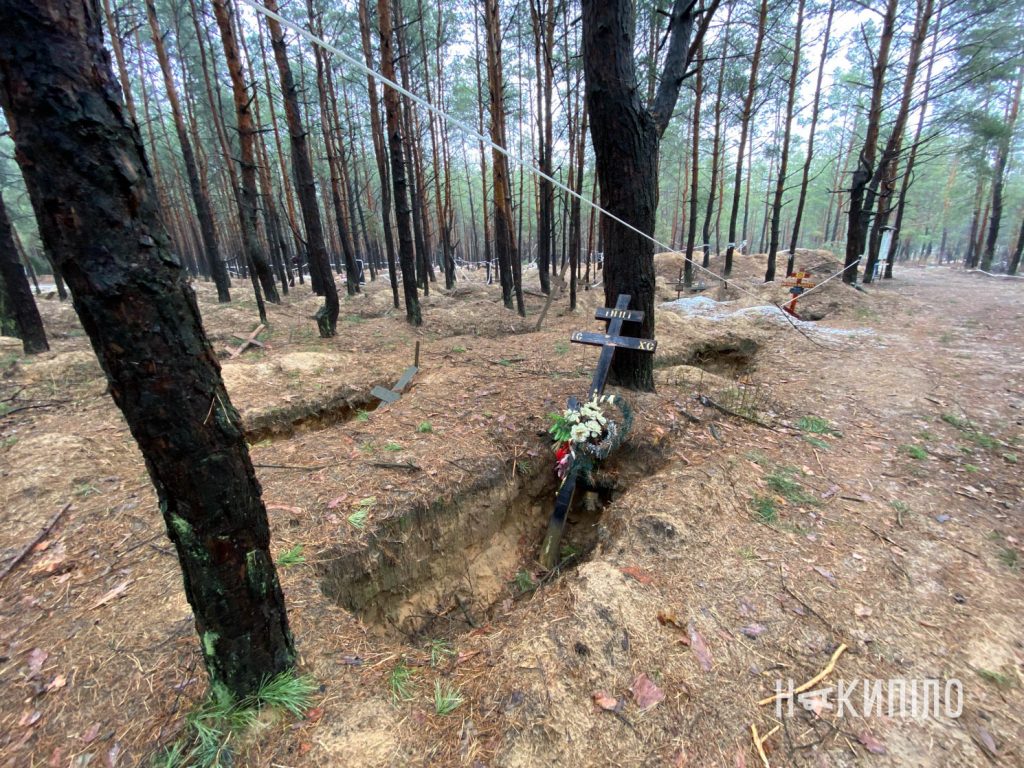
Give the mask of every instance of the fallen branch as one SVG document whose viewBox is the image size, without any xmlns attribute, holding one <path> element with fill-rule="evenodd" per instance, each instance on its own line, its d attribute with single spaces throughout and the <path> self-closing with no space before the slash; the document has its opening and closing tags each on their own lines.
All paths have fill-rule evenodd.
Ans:
<svg viewBox="0 0 1024 768">
<path fill-rule="evenodd" d="M 4 579 L 24 560 L 34 547 L 38 544 L 51 532 L 54 527 L 63 516 L 72 506 L 72 502 L 68 502 L 64 507 L 53 516 L 43 528 L 39 534 L 11 560 L 0 574 L 0 582 Z"/>
<path fill-rule="evenodd" d="M 752 736 L 755 748 L 760 758 L 764 768 L 771 768 L 763 746 L 764 742 L 778 730 L 780 726 L 777 725 L 768 732 L 764 736 L 760 736 L 756 725 L 752 723 L 751 728 Z"/>
<path fill-rule="evenodd" d="M 796 695 L 811 688 L 832 672 L 839 657 L 848 649 L 847 645 L 843 643 L 836 649 L 825 668 L 815 676 L 792 691 L 792 695 Z M 759 701 L 758 704 L 762 706 L 773 702 L 782 697 L 791 695 L 789 692 L 783 693 L 780 692 Z"/>
<path fill-rule="evenodd" d="M 754 418 L 728 408 L 718 403 L 705 395 L 698 395 L 697 398 L 700 403 L 706 407 L 711 407 L 723 413 L 743 420 L 774 432 L 779 432 L 773 426 Z"/>
<path fill-rule="evenodd" d="M 401 469 L 415 471 L 421 471 L 421 467 L 411 462 L 370 462 L 370 465 L 375 467 L 395 469 Z"/>
<path fill-rule="evenodd" d="M 291 465 L 281 464 L 253 464 L 254 468 L 275 469 L 288 469 L 306 471 L 318 471 L 326 468 L 330 465 L 312 466 Z"/>
</svg>

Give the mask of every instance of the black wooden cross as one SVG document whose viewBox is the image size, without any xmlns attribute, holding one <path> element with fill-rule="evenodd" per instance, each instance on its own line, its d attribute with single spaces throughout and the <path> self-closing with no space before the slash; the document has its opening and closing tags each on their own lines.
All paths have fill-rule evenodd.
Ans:
<svg viewBox="0 0 1024 768">
<path fill-rule="evenodd" d="M 655 340 L 620 335 L 623 322 L 642 323 L 645 312 L 628 309 L 631 298 L 629 294 L 619 294 L 614 308 L 598 307 L 594 316 L 608 323 L 606 333 L 578 331 L 573 333 L 569 339 L 573 342 L 603 347 L 589 389 L 589 399 L 603 394 L 615 349 L 624 348 L 653 353 L 658 345 Z M 560 542 L 575 491 L 578 477 L 575 469 L 571 467 L 558 491 L 554 510 L 540 554 L 541 565 L 550 570 L 558 564 Z M 574 397 L 570 397 L 567 404 L 569 410 L 578 410 L 580 402 Z"/>
</svg>

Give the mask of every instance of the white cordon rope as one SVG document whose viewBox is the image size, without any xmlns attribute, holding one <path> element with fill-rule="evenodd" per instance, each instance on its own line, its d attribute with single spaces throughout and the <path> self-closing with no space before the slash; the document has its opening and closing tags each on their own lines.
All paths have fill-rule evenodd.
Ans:
<svg viewBox="0 0 1024 768">
<path fill-rule="evenodd" d="M 387 85 L 447 122 L 457 127 L 470 137 L 489 146 L 526 170 L 547 181 L 591 208 L 653 243 L 664 251 L 682 256 L 684 252 L 673 248 L 604 209 L 596 203 L 586 198 L 558 180 L 545 173 L 524 158 L 514 154 L 477 131 L 473 127 L 439 108 L 368 66 L 357 58 L 351 56 L 276 12 L 270 10 L 254 0 L 239 0 L 244 4 L 259 13 L 275 20 L 305 40 L 337 56 L 355 68 Z M 859 259 L 801 294 L 802 299 L 831 280 L 857 265 Z M 692 266 L 727 285 L 730 281 L 690 259 Z M 733 280 L 733 287 L 759 301 L 764 300 L 757 294 L 738 285 Z M 771 303 L 781 310 L 777 303 Z"/>
</svg>

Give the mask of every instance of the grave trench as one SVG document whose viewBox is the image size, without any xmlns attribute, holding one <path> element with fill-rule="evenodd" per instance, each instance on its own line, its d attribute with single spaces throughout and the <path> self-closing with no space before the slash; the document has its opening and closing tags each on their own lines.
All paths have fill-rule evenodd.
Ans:
<svg viewBox="0 0 1024 768">
<path fill-rule="evenodd" d="M 259 413 L 245 419 L 244 428 L 247 441 L 254 443 L 267 439 L 289 438 L 301 432 L 321 429 L 351 420 L 361 411 L 373 412 L 382 402 L 369 391 L 378 384 L 388 389 L 396 379 L 390 377 L 377 382 L 373 382 L 363 390 L 344 386 L 337 389 L 327 397 L 313 401 L 303 401 Z"/>
<path fill-rule="evenodd" d="M 318 574 L 323 593 L 373 628 L 412 640 L 422 637 L 451 637 L 487 623 L 505 600 L 526 596 L 513 582 L 518 571 L 536 572 L 539 547 L 547 528 L 559 482 L 553 471 L 553 458 L 547 453 L 511 482 L 512 462 L 494 463 L 450 499 L 421 505 L 382 522 L 365 541 L 329 549 L 319 556 Z M 573 557 L 561 563 L 558 576 L 589 560 L 603 536 L 602 513 L 638 478 L 650 474 L 667 461 L 653 445 L 628 443 L 602 465 L 602 471 L 617 479 L 610 504 L 586 505 L 578 490 L 562 542 L 563 556 L 569 548 Z"/>
</svg>

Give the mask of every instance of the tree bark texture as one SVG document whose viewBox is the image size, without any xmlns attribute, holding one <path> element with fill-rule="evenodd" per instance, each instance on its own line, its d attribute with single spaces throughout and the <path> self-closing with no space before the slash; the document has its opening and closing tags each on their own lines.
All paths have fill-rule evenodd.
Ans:
<svg viewBox="0 0 1024 768">
<path fill-rule="evenodd" d="M 391 177 L 393 187 L 395 213 L 399 239 L 399 254 L 407 321 L 415 327 L 423 324 L 416 283 L 415 256 L 408 194 L 403 153 L 403 141 L 401 129 L 401 106 L 398 92 L 389 86 L 383 87 Z M 382 75 L 395 82 L 394 51 L 392 13 L 389 0 L 377 0 Z"/>
<path fill-rule="evenodd" d="M 44 240 L 71 287 L 75 308 L 107 376 L 113 396 L 145 458 L 170 536 L 176 547 L 212 688 L 238 697 L 254 693 L 266 678 L 290 668 L 296 658 L 282 594 L 270 552 L 267 517 L 238 416 L 225 390 L 214 351 L 204 333 L 196 301 L 158 214 L 154 184 L 137 128 L 126 114 L 102 39 L 98 1 L 0 0 L 0 99 L 13 131 L 16 149 Z"/>
<path fill-rule="evenodd" d="M 683 0 L 675 0 L 671 12 L 671 30 L 661 80 L 650 108 L 641 103 L 634 52 L 635 25 L 634 4 L 629 0 L 582 0 L 583 54 L 586 94 L 602 207 L 645 234 L 653 236 L 657 203 L 659 142 L 673 111 L 693 53 L 690 45 L 694 21 L 694 4 Z M 629 331 L 643 338 L 654 338 L 654 281 L 653 240 L 604 217 L 601 222 L 604 253 L 604 281 L 606 306 L 614 306 L 619 293 L 632 295 L 630 308 L 645 312 L 643 323 Z M 609 382 L 641 390 L 654 390 L 652 355 L 619 349 L 614 357 Z M 718 3 L 713 0 L 705 10 L 703 29 Z"/>
<path fill-rule="evenodd" d="M 292 168 L 306 235 L 307 252 L 311 269 L 316 270 L 319 277 L 318 281 L 324 292 L 325 305 L 316 315 L 321 336 L 326 338 L 335 335 L 339 308 L 339 300 L 336 286 L 331 271 L 316 192 L 315 179 L 307 136 L 302 119 L 295 82 L 292 74 L 283 31 L 279 23 L 271 17 L 266 17 L 271 39 L 271 45 L 280 78 L 285 114 L 289 132 Z M 274 13 L 278 10 L 276 0 L 265 0 L 266 7 Z"/>
<path fill-rule="evenodd" d="M 8 319 L 14 329 L 0 328 L 3 335 L 10 335 L 10 329 L 22 340 L 23 349 L 26 354 L 34 354 L 49 350 L 45 331 L 20 258 L 13 227 L 8 216 L 2 197 L 0 197 L 0 326 L 5 326 Z"/>
<path fill-rule="evenodd" d="M 235 108 L 240 152 L 240 188 L 238 192 L 239 222 L 241 230 L 243 249 L 251 267 L 255 272 L 267 300 L 273 303 L 280 303 L 274 277 L 259 237 L 258 224 L 258 202 L 256 152 L 255 143 L 256 131 L 251 110 L 252 101 L 244 77 L 238 44 L 227 0 L 212 0 L 213 10 L 221 37 L 231 81 L 233 100 Z"/>
</svg>

